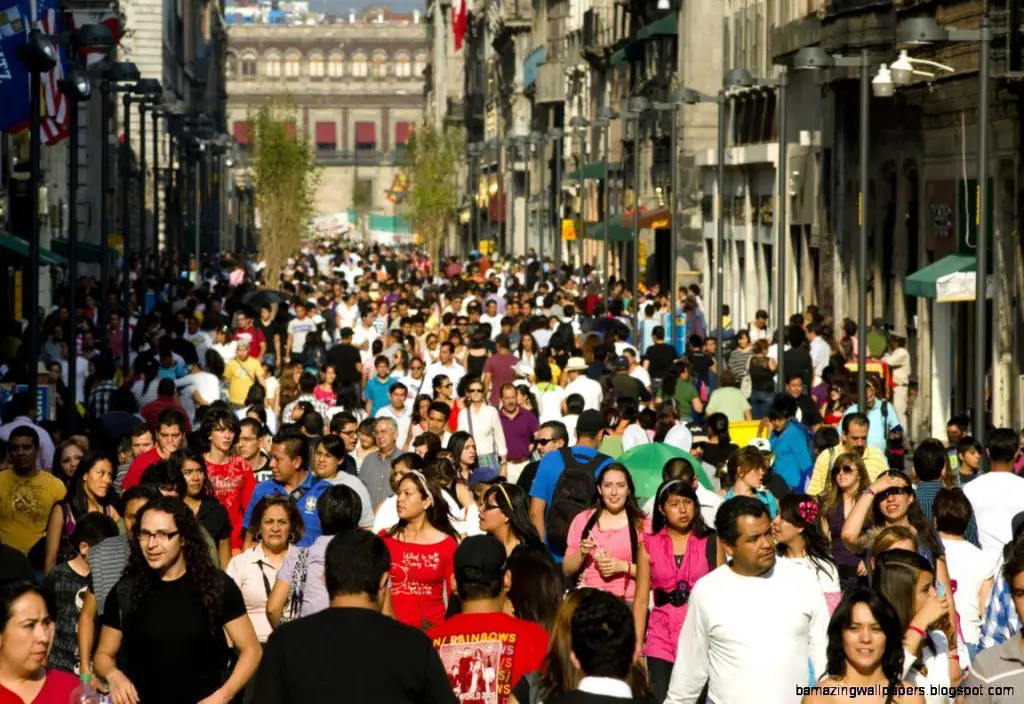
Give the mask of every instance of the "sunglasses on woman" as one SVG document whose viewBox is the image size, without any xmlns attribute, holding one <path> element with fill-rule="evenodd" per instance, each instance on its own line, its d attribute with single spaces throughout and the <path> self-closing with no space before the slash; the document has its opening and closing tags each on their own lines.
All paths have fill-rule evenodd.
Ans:
<svg viewBox="0 0 1024 704">
<path fill-rule="evenodd" d="M 910 495 L 914 492 L 910 487 L 904 486 L 897 487 L 891 487 L 877 494 L 877 501 L 883 501 L 892 496 Z"/>
<path fill-rule="evenodd" d="M 833 476 L 840 475 L 838 474 L 856 473 L 858 468 L 854 465 L 841 465 L 843 466 L 838 466 L 833 469 Z"/>
</svg>

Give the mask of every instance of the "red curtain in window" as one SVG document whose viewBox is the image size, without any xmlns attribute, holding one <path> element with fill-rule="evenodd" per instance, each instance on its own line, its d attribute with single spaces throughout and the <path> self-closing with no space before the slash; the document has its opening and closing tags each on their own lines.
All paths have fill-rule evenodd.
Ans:
<svg viewBox="0 0 1024 704">
<path fill-rule="evenodd" d="M 355 126 L 355 141 L 357 145 L 362 144 L 371 144 L 376 145 L 377 141 L 376 136 L 376 125 L 372 122 L 357 122 Z"/>
<path fill-rule="evenodd" d="M 411 123 L 407 122 L 397 122 L 395 128 L 395 145 L 407 145 L 411 131 Z"/>
<path fill-rule="evenodd" d="M 290 139 L 294 139 L 296 136 L 296 124 L 293 122 L 288 122 L 286 125 L 286 134 Z"/>
<path fill-rule="evenodd" d="M 317 121 L 315 127 L 316 144 L 336 144 L 336 124 L 329 121 L 325 122 Z"/>
<path fill-rule="evenodd" d="M 246 145 L 249 143 L 250 133 L 250 126 L 248 122 L 244 121 L 237 121 L 233 123 L 233 136 L 236 143 L 240 145 Z"/>
</svg>

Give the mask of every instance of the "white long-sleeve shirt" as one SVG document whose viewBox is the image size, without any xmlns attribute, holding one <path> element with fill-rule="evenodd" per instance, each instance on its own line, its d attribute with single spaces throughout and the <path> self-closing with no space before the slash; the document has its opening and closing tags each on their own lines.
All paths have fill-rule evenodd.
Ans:
<svg viewBox="0 0 1024 704">
<path fill-rule="evenodd" d="M 758 702 L 762 704 L 798 704 L 801 698 L 796 687 L 805 687 L 809 680 L 808 660 L 818 675 L 825 672 L 828 614 L 825 600 L 817 581 L 802 567 L 780 560 L 767 574 L 756 577 L 740 576 L 728 565 L 721 566 L 698 581 L 691 592 L 688 613 L 679 637 L 677 655 L 665 704 L 692 704 L 697 701 L 706 681 L 709 687 L 707 701 L 711 704 L 731 704 L 735 702 Z"/>
<path fill-rule="evenodd" d="M 458 422 L 458 430 L 470 432 L 475 441 L 478 456 L 496 453 L 504 459 L 507 455 L 507 451 L 505 437 L 499 414 L 495 407 L 484 404 L 478 409 L 464 409 L 459 413 Z M 470 430 L 468 413 L 472 413 L 472 430 Z"/>
</svg>

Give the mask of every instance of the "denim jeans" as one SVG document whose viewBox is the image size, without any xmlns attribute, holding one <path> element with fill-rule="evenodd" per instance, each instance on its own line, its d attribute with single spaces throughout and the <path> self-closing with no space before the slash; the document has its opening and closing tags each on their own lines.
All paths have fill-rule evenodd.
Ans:
<svg viewBox="0 0 1024 704">
<path fill-rule="evenodd" d="M 753 420 L 759 420 L 765 417 L 769 411 L 774 398 L 774 394 L 770 392 L 760 391 L 755 391 L 751 393 L 750 401 Z"/>
</svg>

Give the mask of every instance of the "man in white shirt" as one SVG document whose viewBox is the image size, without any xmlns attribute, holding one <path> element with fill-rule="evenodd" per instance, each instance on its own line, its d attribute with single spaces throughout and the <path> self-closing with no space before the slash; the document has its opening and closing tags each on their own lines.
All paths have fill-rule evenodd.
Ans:
<svg viewBox="0 0 1024 704">
<path fill-rule="evenodd" d="M 980 546 L 988 559 L 993 561 L 1001 555 L 1003 546 L 1012 540 L 1012 521 L 1014 516 L 1024 510 L 1024 479 L 1014 474 L 1012 465 L 1018 445 L 1017 433 L 1011 428 L 1000 428 L 993 431 L 988 438 L 986 451 L 989 458 L 990 470 L 963 486 L 963 491 L 971 503 L 977 521 Z"/>
<path fill-rule="evenodd" d="M 373 318 L 365 315 L 354 329 L 352 344 L 360 353 L 364 365 L 370 364 L 373 360 L 372 348 L 373 342 L 380 336 L 373 323 Z"/>
<path fill-rule="evenodd" d="M 213 346 L 213 340 L 208 333 L 200 329 L 200 321 L 198 317 L 194 315 L 189 317 L 187 324 L 187 329 L 182 338 L 194 345 L 197 354 L 197 358 L 202 362 L 205 358 L 206 352 Z"/>
<path fill-rule="evenodd" d="M 695 704 L 706 682 L 708 702 L 770 702 L 774 704 L 796 704 L 802 700 L 798 688 L 808 685 L 808 662 L 817 675 L 826 671 L 827 624 L 830 618 L 822 590 L 811 573 L 788 561 L 777 561 L 776 546 L 766 505 L 754 497 L 738 496 L 724 502 L 717 514 L 718 536 L 731 560 L 697 581 L 690 592 L 688 613 L 678 640 L 677 652 L 665 704 Z"/>
<path fill-rule="evenodd" d="M 501 332 L 501 316 L 498 312 L 498 307 L 496 299 L 490 299 L 486 301 L 485 313 L 480 316 L 480 322 L 489 324 L 491 332 L 490 339 L 494 341 Z"/>
<path fill-rule="evenodd" d="M 85 403 L 85 386 L 86 380 L 89 375 L 89 365 L 88 360 L 80 355 L 75 354 L 76 372 L 76 388 L 74 389 L 75 397 L 75 403 Z M 62 380 L 66 386 L 69 384 L 69 355 L 67 343 L 61 343 L 61 349 L 63 357 L 60 362 Z"/>
<path fill-rule="evenodd" d="M 457 396 L 459 383 L 466 374 L 465 368 L 454 359 L 454 348 L 451 342 L 446 341 L 440 344 L 438 361 L 429 365 L 426 370 L 426 378 L 423 387 L 428 393 L 432 393 L 434 377 L 438 375 L 447 376 L 453 387 L 453 393 Z"/>
<path fill-rule="evenodd" d="M 771 335 L 771 331 L 767 329 L 768 317 L 767 311 L 762 310 L 758 310 L 755 315 L 755 319 L 751 324 L 748 332 L 751 343 L 764 339 L 768 339 Z"/>
<path fill-rule="evenodd" d="M 288 322 L 287 329 L 287 341 L 285 353 L 286 357 L 285 361 L 289 362 L 293 357 L 298 361 L 305 363 L 304 354 L 305 343 L 308 335 L 315 332 L 316 326 L 315 320 L 307 315 L 308 308 L 305 302 L 300 301 L 295 304 L 295 318 Z"/>
<path fill-rule="evenodd" d="M 586 376 L 587 365 L 583 357 L 570 357 L 563 372 L 568 382 L 564 388 L 566 396 L 575 393 L 583 397 L 585 410 L 600 410 L 603 397 L 603 391 L 599 382 L 593 380 Z"/>
<path fill-rule="evenodd" d="M 55 446 L 49 433 L 36 424 L 34 420 L 36 410 L 27 391 L 15 393 L 4 409 L 6 417 L 11 417 L 10 421 L 0 426 L 0 441 L 9 442 L 11 433 L 15 429 L 22 426 L 31 427 L 37 434 L 39 438 L 39 451 L 37 455 L 37 466 L 41 469 L 52 470 L 55 452 Z"/>
<path fill-rule="evenodd" d="M 633 348 L 625 349 L 624 355 L 628 362 L 629 367 L 628 371 L 630 376 L 638 380 L 649 393 L 651 390 L 651 378 L 648 370 L 638 363 L 636 352 Z"/>
<path fill-rule="evenodd" d="M 826 366 L 828 365 L 831 354 L 831 350 L 829 345 L 822 336 L 822 329 L 820 323 L 812 323 L 807 326 L 807 336 L 810 341 L 809 352 L 811 359 L 814 379 L 813 380 L 813 385 L 817 385 L 821 383 L 823 373 Z"/>
<path fill-rule="evenodd" d="M 389 393 L 390 404 L 379 409 L 374 418 L 390 418 L 395 421 L 397 429 L 396 447 L 406 450 L 412 414 L 412 404 L 407 404 L 408 390 L 402 382 L 396 382 L 391 385 Z"/>
</svg>

